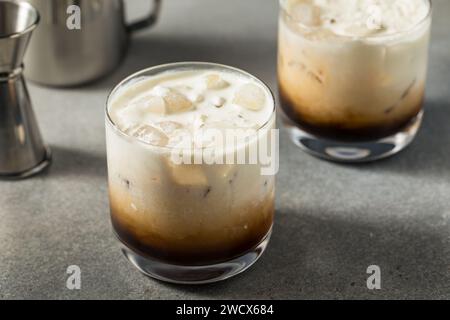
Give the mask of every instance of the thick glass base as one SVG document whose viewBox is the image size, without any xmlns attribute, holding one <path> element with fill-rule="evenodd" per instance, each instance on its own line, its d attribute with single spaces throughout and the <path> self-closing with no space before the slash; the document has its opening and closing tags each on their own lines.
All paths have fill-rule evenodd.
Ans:
<svg viewBox="0 0 450 320">
<path fill-rule="evenodd" d="M 345 142 L 332 140 L 316 136 L 306 132 L 299 128 L 290 120 L 285 117 L 285 124 L 292 140 L 295 144 L 305 151 L 315 156 L 331 161 L 347 163 L 358 163 L 374 161 L 391 156 L 399 152 L 408 146 L 414 139 L 420 127 L 423 116 L 423 110 L 401 131 L 393 135 L 378 140 L 362 142 Z"/>
<path fill-rule="evenodd" d="M 122 251 L 127 259 L 140 271 L 144 274 L 148 276 L 162 281 L 179 284 L 203 284 L 216 282 L 224 280 L 234 276 L 244 271 L 256 262 L 265 250 L 270 239 L 272 228 L 261 242 L 253 249 L 240 256 L 228 261 L 210 265 L 191 266 L 177 265 L 171 264 L 140 255 L 122 243 Z"/>
</svg>

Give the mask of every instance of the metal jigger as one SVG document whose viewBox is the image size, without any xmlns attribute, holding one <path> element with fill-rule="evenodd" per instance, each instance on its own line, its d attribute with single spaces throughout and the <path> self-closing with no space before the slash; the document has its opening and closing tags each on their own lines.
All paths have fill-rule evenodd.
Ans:
<svg viewBox="0 0 450 320">
<path fill-rule="evenodd" d="M 39 22 L 39 14 L 34 7 L 24 2 L 19 3 L 6 0 L 0 0 L 0 179 L 19 179 L 28 177 L 41 171 L 51 163 L 50 151 L 43 143 L 33 110 L 24 78 L 22 60 L 33 31 Z"/>
</svg>

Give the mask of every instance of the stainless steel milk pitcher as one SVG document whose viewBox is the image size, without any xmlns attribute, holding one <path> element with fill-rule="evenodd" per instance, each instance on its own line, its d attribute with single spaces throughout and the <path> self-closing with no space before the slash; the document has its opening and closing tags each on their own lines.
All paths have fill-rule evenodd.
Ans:
<svg viewBox="0 0 450 320">
<path fill-rule="evenodd" d="M 38 9 L 41 16 L 41 22 L 35 33 L 24 61 L 26 66 L 26 76 L 31 80 L 38 83 L 51 86 L 73 86 L 83 84 L 97 79 L 112 71 L 118 66 L 126 51 L 129 36 L 131 32 L 153 25 L 157 20 L 162 0 L 151 0 L 154 9 L 142 20 L 129 24 L 125 20 L 125 5 L 123 0 L 22 0 L 28 2 Z M 75 7 L 79 9 L 80 21 L 80 29 L 68 28 L 68 22 L 71 12 L 67 9 Z"/>
</svg>

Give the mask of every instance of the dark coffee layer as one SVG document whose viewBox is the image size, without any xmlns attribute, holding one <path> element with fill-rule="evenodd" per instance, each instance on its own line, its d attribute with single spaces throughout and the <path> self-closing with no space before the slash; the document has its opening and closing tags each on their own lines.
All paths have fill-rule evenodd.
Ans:
<svg viewBox="0 0 450 320">
<path fill-rule="evenodd" d="M 147 225 L 140 224 L 136 221 L 131 221 L 127 218 L 131 213 L 123 211 L 130 207 L 123 206 L 120 200 L 111 197 L 111 214 L 113 227 L 120 240 L 131 249 L 144 256 L 170 263 L 184 265 L 205 265 L 227 261 L 244 253 L 254 248 L 262 241 L 269 231 L 273 222 L 274 202 L 272 197 L 268 199 L 259 205 L 241 209 L 240 216 L 249 218 L 236 222 L 231 222 L 222 228 L 218 226 L 202 226 L 199 220 L 198 232 L 193 232 L 188 236 L 181 239 L 168 232 L 164 234 L 158 233 Z M 144 215 L 152 213 L 146 211 L 139 213 Z"/>
<path fill-rule="evenodd" d="M 355 142 L 376 140 L 384 138 L 399 132 L 409 124 L 419 114 L 423 107 L 423 99 L 415 106 L 411 108 L 411 112 L 402 118 L 394 120 L 388 119 L 390 110 L 386 108 L 386 122 L 380 125 L 364 125 L 356 123 L 350 119 L 347 121 L 333 121 L 333 119 L 328 119 L 327 123 L 319 123 L 308 120 L 302 114 L 303 106 L 289 98 L 280 85 L 279 89 L 281 106 L 286 116 L 305 131 L 311 134 L 321 137 L 333 140 Z"/>
</svg>

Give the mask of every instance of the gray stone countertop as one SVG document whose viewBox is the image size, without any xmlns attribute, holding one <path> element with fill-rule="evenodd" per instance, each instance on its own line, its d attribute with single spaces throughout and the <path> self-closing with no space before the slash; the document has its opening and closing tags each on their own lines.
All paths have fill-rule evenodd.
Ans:
<svg viewBox="0 0 450 320">
<path fill-rule="evenodd" d="M 418 137 L 408 149 L 393 158 L 368 165 L 352 166 L 335 164 L 319 160 L 302 152 L 289 141 L 284 130 L 281 136 L 281 167 L 277 182 L 276 215 L 273 237 L 263 257 L 248 272 L 222 283 L 195 287 L 170 285 L 152 280 L 140 274 L 122 255 L 111 231 L 107 193 L 104 128 L 104 107 L 108 91 L 122 78 L 144 67 L 173 61 L 196 60 L 219 62 L 243 68 L 262 78 L 276 91 L 277 1 L 168 0 L 164 4 L 160 23 L 154 28 L 134 36 L 126 59 L 113 75 L 91 85 L 72 89 L 55 89 L 29 85 L 37 116 L 44 136 L 54 153 L 54 163 L 47 173 L 22 182 L 0 182 L 0 298 L 75 299 L 199 299 L 203 298 L 240 299 L 393 298 L 450 298 L 450 19 L 450 0 L 435 0 L 434 21 L 425 119 Z M 70 291 L 66 287 L 66 267 L 77 264 L 82 269 L 82 289 Z M 373 264 L 381 266 L 382 290 L 368 290 L 366 286 L 366 268 Z M 130 11 L 139 12 L 138 1 L 133 1 Z"/>
</svg>

